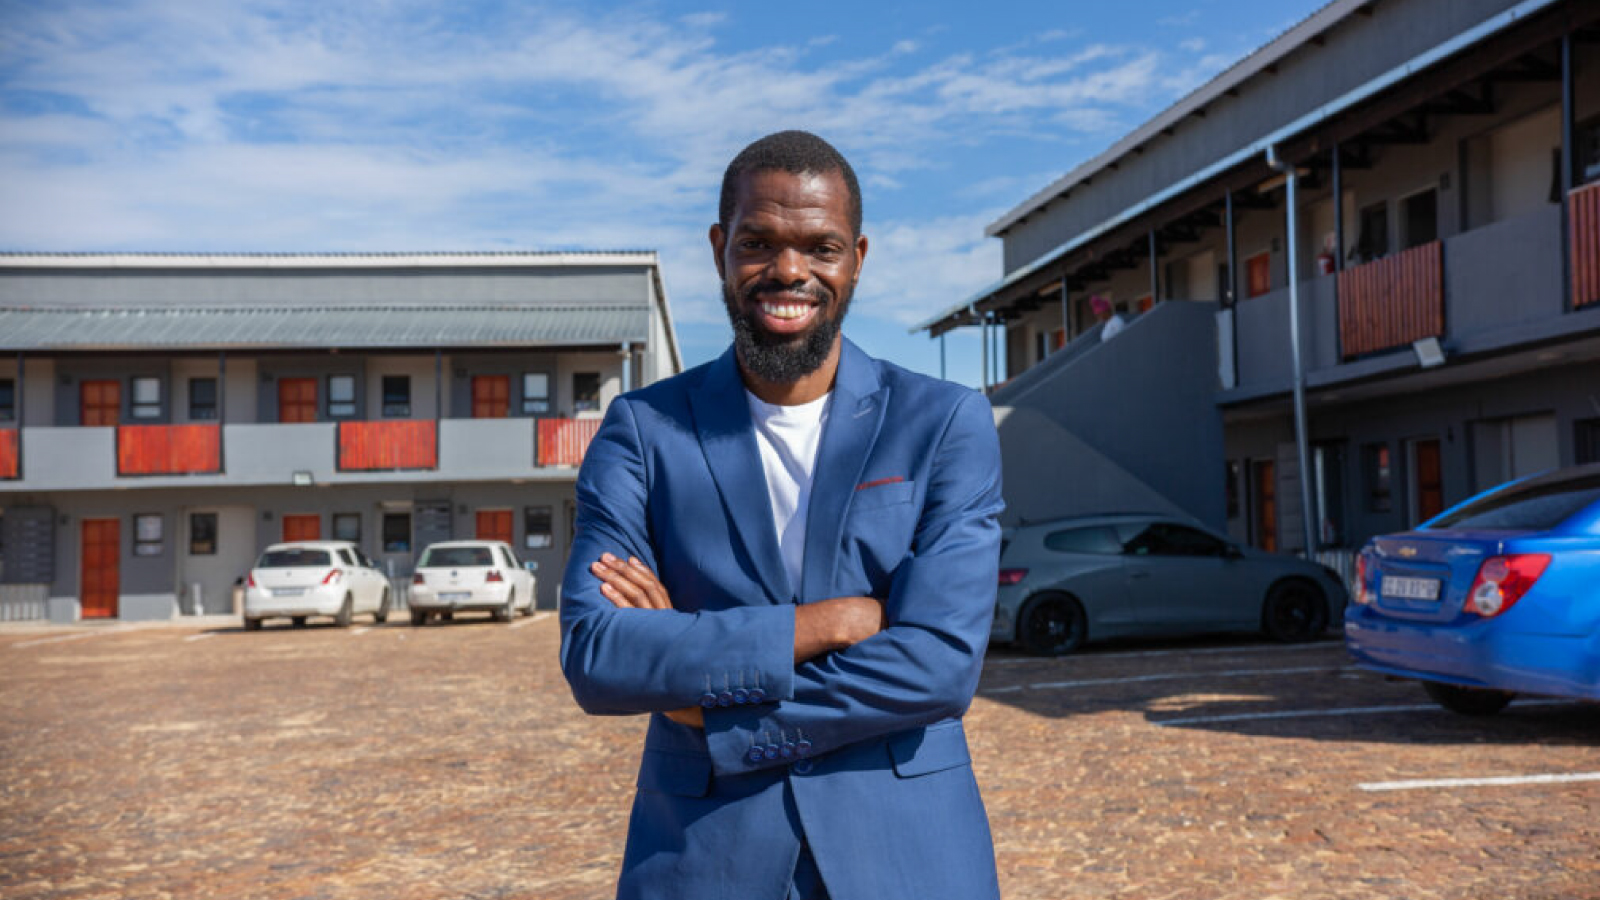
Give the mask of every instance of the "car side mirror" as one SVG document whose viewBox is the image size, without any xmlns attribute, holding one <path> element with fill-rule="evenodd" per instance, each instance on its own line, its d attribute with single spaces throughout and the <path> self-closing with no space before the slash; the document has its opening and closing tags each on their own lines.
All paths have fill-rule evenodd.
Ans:
<svg viewBox="0 0 1600 900">
<path fill-rule="evenodd" d="M 531 561 L 524 561 L 523 566 L 528 572 L 536 572 L 538 568 L 538 563 L 530 560 Z"/>
</svg>

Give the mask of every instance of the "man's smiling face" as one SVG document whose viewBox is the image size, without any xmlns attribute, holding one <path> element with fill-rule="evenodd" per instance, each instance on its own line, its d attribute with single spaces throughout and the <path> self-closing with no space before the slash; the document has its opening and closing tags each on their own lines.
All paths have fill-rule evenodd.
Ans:
<svg viewBox="0 0 1600 900">
<path fill-rule="evenodd" d="M 757 170 L 740 176 L 737 202 L 725 231 L 721 224 L 712 227 L 711 238 L 740 362 L 747 372 L 766 382 L 792 383 L 817 370 L 836 350 L 840 326 L 848 309 L 867 246 L 866 238 L 853 233 L 848 190 L 840 174 Z"/>
</svg>

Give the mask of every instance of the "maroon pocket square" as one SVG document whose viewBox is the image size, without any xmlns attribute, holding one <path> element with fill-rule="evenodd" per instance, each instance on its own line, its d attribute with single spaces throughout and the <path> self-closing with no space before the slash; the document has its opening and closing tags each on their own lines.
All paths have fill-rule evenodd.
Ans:
<svg viewBox="0 0 1600 900">
<path fill-rule="evenodd" d="M 893 476 L 865 482 L 856 486 L 855 490 L 859 491 L 875 487 L 891 484 L 905 482 L 904 476 Z"/>
</svg>

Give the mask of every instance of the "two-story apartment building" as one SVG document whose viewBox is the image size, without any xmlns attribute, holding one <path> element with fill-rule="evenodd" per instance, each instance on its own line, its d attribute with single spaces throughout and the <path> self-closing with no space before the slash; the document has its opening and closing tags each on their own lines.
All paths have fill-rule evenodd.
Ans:
<svg viewBox="0 0 1600 900">
<path fill-rule="evenodd" d="M 1285 550 L 1352 548 L 1374 534 L 1402 529 L 1509 477 L 1600 458 L 1600 4 L 1573 0 L 1335 0 L 993 223 L 988 232 L 1004 241 L 1004 278 L 918 327 L 935 336 L 957 327 L 982 327 L 1003 371 L 993 373 L 1012 517 L 1028 518 L 1127 508 L 1184 512 L 1260 547 Z M 1089 306 L 1095 295 L 1109 300 L 1130 324 L 1104 343 Z"/>
<path fill-rule="evenodd" d="M 263 546 L 283 539 L 349 539 L 402 580 L 424 546 L 439 539 L 477 537 L 505 540 L 539 567 L 539 603 L 552 606 L 570 538 L 576 468 L 612 396 L 682 370 L 656 254 L 650 252 L 514 253 L 193 255 L 0 254 L 0 618 L 143 618 L 232 610 L 233 588 Z"/>
</svg>

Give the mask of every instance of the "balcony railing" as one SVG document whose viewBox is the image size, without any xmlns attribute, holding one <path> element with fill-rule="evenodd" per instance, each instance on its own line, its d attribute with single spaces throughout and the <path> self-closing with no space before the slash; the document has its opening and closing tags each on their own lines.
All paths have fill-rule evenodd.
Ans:
<svg viewBox="0 0 1600 900">
<path fill-rule="evenodd" d="M 1435 241 L 1338 273 L 1339 325 L 1343 355 L 1346 359 L 1407 345 L 1421 338 L 1443 335 L 1442 243 Z"/>
<path fill-rule="evenodd" d="M 121 476 L 136 475 L 213 474 L 221 473 L 221 430 L 218 425 L 123 425 L 116 428 L 117 474 Z"/>
<path fill-rule="evenodd" d="M 1571 254 L 1572 297 L 1573 307 L 1579 308 L 1600 303 L 1600 182 L 1574 190 L 1569 195 L 1569 211 Z"/>
<path fill-rule="evenodd" d="M 338 471 L 432 470 L 438 468 L 438 449 L 436 423 L 432 420 L 402 420 L 398 421 L 340 421 L 338 428 Z"/>
<path fill-rule="evenodd" d="M 20 451 L 19 432 L 15 429 L 2 429 L 0 433 L 0 479 L 17 479 L 20 475 Z"/>
<path fill-rule="evenodd" d="M 538 420 L 536 465 L 541 466 L 579 466 L 587 449 L 597 432 L 601 422 L 600 418 L 571 419 L 561 418 L 547 418 Z"/>
</svg>

